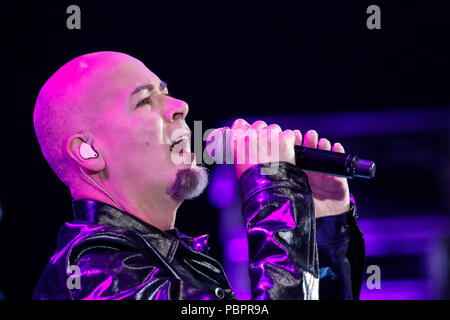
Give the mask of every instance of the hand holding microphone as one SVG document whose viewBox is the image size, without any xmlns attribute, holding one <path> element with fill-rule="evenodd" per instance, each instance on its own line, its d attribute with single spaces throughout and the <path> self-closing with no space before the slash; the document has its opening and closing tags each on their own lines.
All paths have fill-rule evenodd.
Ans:
<svg viewBox="0 0 450 320">
<path fill-rule="evenodd" d="M 251 125 L 243 119 L 237 119 L 233 124 L 229 133 L 231 136 L 230 148 L 234 158 L 234 162 L 236 166 L 236 171 L 238 178 L 249 168 L 256 164 L 274 162 L 288 162 L 295 165 L 295 152 L 293 148 L 295 140 L 294 132 L 290 130 L 283 131 L 279 125 L 275 124 L 268 125 L 263 121 L 256 121 Z"/>
<path fill-rule="evenodd" d="M 348 210 L 350 206 L 348 182 L 346 178 L 360 177 L 373 178 L 375 171 L 375 162 L 359 159 L 357 155 L 345 154 L 343 146 L 339 143 L 335 143 L 332 147 L 330 141 L 324 138 L 319 139 L 317 132 L 313 130 L 308 131 L 303 139 L 300 130 L 283 130 L 276 124 L 268 125 L 263 121 L 256 121 L 251 125 L 243 119 L 237 119 L 230 128 L 222 128 L 220 135 L 216 132 L 211 134 L 206 143 L 206 149 L 213 159 L 217 159 L 217 150 L 208 149 L 208 145 L 218 136 L 223 148 L 223 154 L 219 154 L 221 159 L 228 158 L 232 154 L 238 178 L 249 168 L 259 163 L 278 162 L 289 162 L 305 170 L 313 193 L 316 217 L 339 214 Z"/>
<path fill-rule="evenodd" d="M 206 143 L 206 152 L 218 163 L 231 163 L 236 164 L 238 177 L 251 166 L 256 164 L 283 161 L 289 162 L 296 165 L 304 170 L 322 173 L 351 179 L 356 177 L 370 179 L 375 176 L 376 167 L 373 161 L 361 159 L 355 154 L 344 154 L 342 145 L 338 142 L 331 148 L 330 142 L 324 138 L 318 140 L 317 132 L 310 130 L 305 136 L 305 141 L 302 146 L 302 136 L 299 130 L 288 130 L 282 131 L 278 125 L 274 124 L 268 126 L 264 121 L 256 121 L 252 126 L 244 120 L 238 119 L 233 124 L 231 129 L 227 127 L 216 129 L 208 136 Z M 292 138 L 295 142 L 292 148 L 286 145 L 292 145 Z"/>
</svg>

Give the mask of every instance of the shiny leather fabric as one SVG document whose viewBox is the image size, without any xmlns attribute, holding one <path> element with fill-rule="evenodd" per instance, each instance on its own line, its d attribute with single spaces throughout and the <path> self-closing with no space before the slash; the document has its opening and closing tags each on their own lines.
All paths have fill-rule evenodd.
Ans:
<svg viewBox="0 0 450 320">
<path fill-rule="evenodd" d="M 340 215 L 323 217 L 316 219 L 320 274 L 319 297 L 321 300 L 350 299 L 359 299 L 364 270 L 365 254 L 365 248 L 363 235 L 357 224 L 356 205 L 353 203 L 349 211 Z"/>
<path fill-rule="evenodd" d="M 191 238 L 173 229 L 164 232 L 127 213 L 101 202 L 90 200 L 74 200 L 73 205 L 75 220 L 64 225 L 59 234 L 56 251 L 44 271 L 33 295 L 33 299 L 131 299 L 135 300 L 164 299 L 236 299 L 229 284 L 221 265 L 207 254 L 207 236 Z M 240 180 L 243 197 L 243 210 L 248 232 L 252 299 L 315 299 L 319 298 L 336 299 L 358 298 L 361 284 L 364 247 L 362 236 L 356 224 L 355 207 L 341 215 L 317 219 L 317 237 L 313 203 L 307 177 L 301 170 L 290 164 L 282 162 L 276 175 L 264 176 L 259 173 L 261 165 L 252 167 L 243 174 Z M 79 273 L 73 271 L 73 266 L 78 267 Z M 73 285 L 79 279 L 79 287 Z"/>
<path fill-rule="evenodd" d="M 103 203 L 91 200 L 75 200 L 73 204 L 75 219 L 72 223 L 66 223 L 60 231 L 56 251 L 50 260 L 34 292 L 34 299 L 66 299 L 111 300 L 122 299 L 143 300 L 160 299 L 164 300 L 173 299 L 179 300 L 186 299 L 204 300 L 217 299 L 235 299 L 222 267 L 217 261 L 207 255 L 207 237 L 190 238 L 174 229 L 164 232 L 127 213 Z M 67 282 L 75 283 L 74 276 L 79 276 L 80 284 L 79 288 L 67 286 Z M 79 266 L 79 274 L 75 274 L 70 266 Z"/>
<path fill-rule="evenodd" d="M 275 175 L 261 175 L 261 168 L 271 168 L 267 163 L 249 168 L 241 177 L 240 181 L 243 198 L 243 213 L 247 228 L 250 260 L 249 269 L 251 284 L 252 299 L 358 299 L 362 281 L 364 258 L 364 240 L 361 232 L 357 225 L 356 207 L 353 202 L 349 211 L 335 216 L 329 216 L 315 219 L 313 199 L 307 176 L 301 169 L 287 162 L 280 162 Z"/>
</svg>

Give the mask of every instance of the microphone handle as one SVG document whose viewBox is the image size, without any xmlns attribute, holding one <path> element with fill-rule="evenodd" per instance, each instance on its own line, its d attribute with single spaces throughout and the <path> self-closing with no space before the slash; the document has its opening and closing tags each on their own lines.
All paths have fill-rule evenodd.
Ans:
<svg viewBox="0 0 450 320">
<path fill-rule="evenodd" d="M 300 146 L 294 146 L 296 165 L 304 170 L 312 171 L 322 173 L 329 175 L 333 175 L 350 179 L 357 177 L 371 179 L 375 176 L 376 167 L 374 162 L 372 161 L 361 159 L 355 154 L 347 154 Z"/>
</svg>

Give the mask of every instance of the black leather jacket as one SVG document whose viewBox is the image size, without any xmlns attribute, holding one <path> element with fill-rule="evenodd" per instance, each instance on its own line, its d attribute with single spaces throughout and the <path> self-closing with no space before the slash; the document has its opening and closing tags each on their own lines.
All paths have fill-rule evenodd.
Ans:
<svg viewBox="0 0 450 320">
<path fill-rule="evenodd" d="M 35 299 L 236 299 L 219 262 L 207 255 L 207 236 L 191 238 L 173 229 L 164 232 L 127 213 L 101 202 L 90 200 L 74 200 L 73 205 L 75 220 L 64 225 L 59 234 L 56 251 L 44 271 L 33 295 Z M 307 177 L 302 170 L 288 163 L 281 162 L 276 175 L 260 175 L 260 168 L 265 165 L 254 166 L 245 172 L 240 179 L 243 202 L 243 213 L 248 231 L 249 253 L 249 273 L 251 280 L 252 299 L 318 299 L 357 299 L 361 288 L 364 259 L 364 240 L 356 222 L 356 209 L 353 203 L 349 211 L 340 215 L 315 219 L 312 196 Z"/>
</svg>

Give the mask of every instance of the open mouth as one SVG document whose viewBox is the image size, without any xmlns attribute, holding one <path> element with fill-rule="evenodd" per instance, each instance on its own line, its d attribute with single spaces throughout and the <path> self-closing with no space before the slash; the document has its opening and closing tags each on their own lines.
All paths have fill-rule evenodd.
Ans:
<svg viewBox="0 0 450 320">
<path fill-rule="evenodd" d="M 187 135 L 182 135 L 175 139 L 175 141 L 171 144 L 170 148 L 170 152 L 178 151 L 180 154 L 180 155 L 184 153 L 185 152 L 190 152 L 189 140 L 189 136 Z"/>
</svg>

